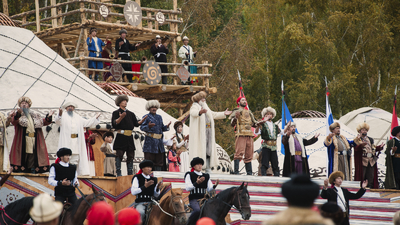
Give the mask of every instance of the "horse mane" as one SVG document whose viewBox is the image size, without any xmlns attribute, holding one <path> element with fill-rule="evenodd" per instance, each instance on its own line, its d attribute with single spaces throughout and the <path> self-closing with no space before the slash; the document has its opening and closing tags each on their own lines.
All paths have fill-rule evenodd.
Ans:
<svg viewBox="0 0 400 225">
<path fill-rule="evenodd" d="M 24 209 L 28 209 L 28 212 L 33 205 L 33 201 L 34 197 L 24 197 L 11 203 L 5 207 L 6 212 L 8 209 L 10 213 L 11 212 L 13 212 L 22 213 L 20 212 Z"/>
<path fill-rule="evenodd" d="M 71 218 L 74 218 L 75 213 L 76 215 L 77 210 L 82 202 L 88 195 L 85 195 L 83 196 L 76 201 L 75 204 L 71 205 L 67 210 L 67 212 L 71 212 L 70 213 Z"/>
<path fill-rule="evenodd" d="M 229 199 L 230 196 L 231 198 L 231 194 L 232 190 L 239 188 L 237 187 L 231 187 L 229 188 L 224 190 L 220 192 L 216 195 L 216 198 L 225 199 Z"/>
</svg>

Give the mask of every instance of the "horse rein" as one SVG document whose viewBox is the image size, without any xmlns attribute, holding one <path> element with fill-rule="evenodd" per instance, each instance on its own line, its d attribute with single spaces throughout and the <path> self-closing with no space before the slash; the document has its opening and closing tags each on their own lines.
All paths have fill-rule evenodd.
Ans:
<svg viewBox="0 0 400 225">
<path fill-rule="evenodd" d="M 238 200 L 239 208 L 235 208 L 237 207 L 233 204 L 232 205 L 220 199 L 219 200 L 223 202 L 225 204 L 231 208 L 237 209 L 236 210 L 240 213 L 242 213 L 242 209 L 245 208 L 250 208 L 250 206 L 243 206 L 241 205 L 241 201 L 239 196 L 239 192 L 235 192 L 237 193 L 235 194 L 233 199 L 232 201 L 233 203 L 237 195 Z"/>
<path fill-rule="evenodd" d="M 27 225 L 29 224 L 24 224 L 16 221 L 9 216 L 5 211 L 5 207 L 1 205 L 0 208 L 1 213 L 2 211 L 2 219 L 5 224 L 6 225 L 8 225 L 5 220 L 4 216 L 5 214 L 7 218 L 8 218 L 13 222 L 20 225 Z"/>
<path fill-rule="evenodd" d="M 177 217 L 167 212 L 163 209 L 162 208 L 158 202 L 153 199 L 152 198 L 152 202 L 158 206 L 163 213 L 173 218 L 175 218 Z M 170 206 L 171 204 L 172 208 L 174 208 L 172 204 L 174 199 L 176 198 L 180 198 L 182 202 L 182 196 L 174 196 L 176 197 L 171 197 Z M 181 212 L 175 212 L 175 214 L 179 214 L 186 213 L 185 211 Z"/>
<path fill-rule="evenodd" d="M 93 202 L 97 197 L 101 195 L 101 193 L 98 195 L 95 194 L 97 193 L 92 193 L 94 194 L 94 198 L 90 201 L 90 204 L 89 202 L 85 197 L 85 196 L 81 191 L 78 186 L 75 186 L 76 190 L 77 188 L 82 197 L 86 202 L 89 206 L 89 208 L 91 207 Z"/>
</svg>

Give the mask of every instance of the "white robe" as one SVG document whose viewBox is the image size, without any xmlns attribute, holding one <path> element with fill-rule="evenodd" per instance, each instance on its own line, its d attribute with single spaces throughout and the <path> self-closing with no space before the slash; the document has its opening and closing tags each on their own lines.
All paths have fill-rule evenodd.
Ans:
<svg viewBox="0 0 400 225">
<path fill-rule="evenodd" d="M 187 61 L 187 57 L 186 53 L 188 53 L 188 48 L 190 52 L 189 53 L 190 59 L 189 63 L 193 63 L 194 59 L 194 53 L 192 47 L 189 45 L 188 45 L 184 47 L 184 46 L 185 45 L 181 46 L 178 52 L 178 55 L 181 59 L 182 57 L 182 64 L 185 61 Z M 188 66 L 186 66 L 185 67 L 188 71 Z"/>
<path fill-rule="evenodd" d="M 199 112 L 202 108 L 199 104 L 195 102 L 192 106 L 190 110 L 190 131 L 189 152 L 190 162 L 194 157 L 199 157 L 204 160 L 205 164 L 203 168 L 210 168 L 214 167 L 214 170 L 216 170 L 218 165 L 218 157 L 215 140 L 215 134 L 214 119 L 225 119 L 226 115 L 222 112 L 214 112 L 209 109 L 207 105 L 204 109 L 207 109 L 207 112 L 199 117 Z M 205 117 L 207 113 L 207 115 L 211 124 L 211 140 L 212 146 L 210 158 L 210 165 L 205 165 L 207 164 L 206 155 L 206 121 Z"/>
<path fill-rule="evenodd" d="M 89 161 L 86 146 L 84 131 L 84 127 L 91 127 L 96 126 L 100 122 L 97 118 L 85 119 L 75 112 L 73 113 L 73 117 L 69 116 L 67 112 L 63 112 L 63 114 L 61 117 L 57 115 L 55 119 L 55 123 L 60 126 L 60 134 L 59 138 L 58 149 L 63 147 L 70 148 L 73 154 L 79 154 L 78 175 L 90 175 Z M 78 135 L 76 139 L 76 143 L 74 144 L 70 134 L 76 133 L 71 130 L 74 126 Z"/>
</svg>

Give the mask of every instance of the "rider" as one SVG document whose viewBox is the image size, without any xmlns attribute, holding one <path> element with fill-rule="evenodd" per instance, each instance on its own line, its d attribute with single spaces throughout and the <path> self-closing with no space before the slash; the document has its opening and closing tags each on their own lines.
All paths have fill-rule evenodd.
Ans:
<svg viewBox="0 0 400 225">
<path fill-rule="evenodd" d="M 51 165 L 48 181 L 49 185 L 55 186 L 55 200 L 61 201 L 62 203 L 68 199 L 68 203 L 74 204 L 77 200 L 75 192 L 75 186 L 79 185 L 77 178 L 77 166 L 69 163 L 70 158 L 72 154 L 71 149 L 67 148 L 60 148 L 57 153 L 57 157 L 61 160 L 59 163 L 55 163 Z"/>
<path fill-rule="evenodd" d="M 150 176 L 152 172 L 153 162 L 149 160 L 143 160 L 139 165 L 140 169 L 138 173 L 132 178 L 132 184 L 131 191 L 132 195 L 136 195 L 135 204 L 136 209 L 141 215 L 142 221 L 145 225 L 145 219 L 148 203 L 151 203 L 151 199 L 154 195 L 154 197 L 158 197 L 160 193 L 160 188 L 162 185 L 162 181 L 157 183 L 157 178 Z"/>
<path fill-rule="evenodd" d="M 31 217 L 35 222 L 35 224 L 40 225 L 58 225 L 59 223 L 59 217 L 62 212 L 63 206 L 59 201 L 54 201 L 52 197 L 48 194 L 46 193 L 42 193 L 44 194 L 40 194 L 33 199 L 33 205 L 30 210 L 29 213 Z"/>
<path fill-rule="evenodd" d="M 209 174 L 201 172 L 204 164 L 204 159 L 197 157 L 192 159 L 190 164 L 192 168 L 190 172 L 185 173 L 185 187 L 187 191 L 190 191 L 189 198 L 189 203 L 193 211 L 190 216 L 188 220 L 188 224 L 194 223 L 199 217 L 200 212 L 200 208 L 199 204 L 197 200 L 203 198 L 206 193 L 206 191 L 210 192 L 212 190 L 216 188 L 219 183 L 219 178 L 216 182 L 215 185 L 213 185 Z"/>
</svg>

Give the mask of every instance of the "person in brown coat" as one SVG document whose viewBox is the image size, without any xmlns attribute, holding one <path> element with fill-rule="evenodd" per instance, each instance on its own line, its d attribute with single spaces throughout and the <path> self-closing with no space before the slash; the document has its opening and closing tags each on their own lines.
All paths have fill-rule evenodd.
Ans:
<svg viewBox="0 0 400 225">
<path fill-rule="evenodd" d="M 114 136 L 112 132 L 106 132 L 103 136 L 103 138 L 104 142 L 100 148 L 100 150 L 104 153 L 106 157 L 104 160 L 103 167 L 104 165 L 104 176 L 110 176 L 115 177 L 116 175 L 116 164 L 115 166 L 116 151 L 112 149 L 112 143 Z"/>
</svg>

